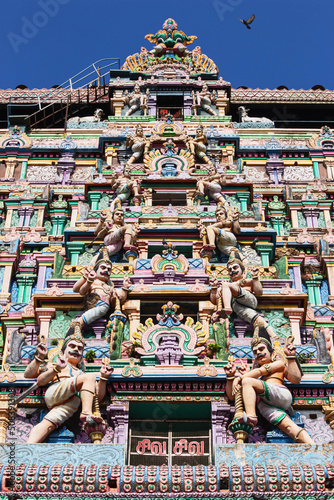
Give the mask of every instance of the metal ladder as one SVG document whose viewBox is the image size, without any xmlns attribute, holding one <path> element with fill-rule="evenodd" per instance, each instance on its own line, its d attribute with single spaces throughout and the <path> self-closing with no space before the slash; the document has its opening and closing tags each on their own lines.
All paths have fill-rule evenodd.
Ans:
<svg viewBox="0 0 334 500">
<path fill-rule="evenodd" d="M 105 97 L 109 94 L 109 85 L 105 81 L 105 76 L 110 74 L 110 69 L 114 66 L 120 67 L 120 58 L 105 58 L 97 61 L 92 64 L 60 85 L 44 94 L 42 97 L 38 96 L 37 101 L 34 106 L 38 105 L 38 110 L 29 115 L 25 114 L 25 120 L 27 128 L 36 128 L 37 125 L 42 125 L 48 123 L 48 127 L 52 127 L 58 123 L 65 121 L 65 129 L 69 110 L 72 105 L 89 104 L 96 102 Z M 31 106 L 31 104 L 13 103 L 11 97 L 7 108 L 8 126 L 10 125 L 10 119 L 14 105 L 20 108 Z"/>
</svg>

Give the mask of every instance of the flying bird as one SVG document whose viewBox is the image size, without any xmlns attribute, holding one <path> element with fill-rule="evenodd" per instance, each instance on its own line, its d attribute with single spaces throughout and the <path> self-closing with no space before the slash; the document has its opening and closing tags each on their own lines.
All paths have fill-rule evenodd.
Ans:
<svg viewBox="0 0 334 500">
<path fill-rule="evenodd" d="M 243 20 L 239 18 L 239 19 L 248 29 L 252 29 L 251 28 L 249 25 L 254 21 L 255 17 L 254 13 L 247 21 Z"/>
</svg>

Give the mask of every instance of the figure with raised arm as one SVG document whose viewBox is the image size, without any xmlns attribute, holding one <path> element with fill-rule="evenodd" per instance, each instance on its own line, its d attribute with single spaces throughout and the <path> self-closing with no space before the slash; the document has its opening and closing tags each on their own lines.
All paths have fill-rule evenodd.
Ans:
<svg viewBox="0 0 334 500">
<path fill-rule="evenodd" d="M 230 209 L 228 210 L 224 207 L 219 205 L 216 209 L 216 218 L 217 222 L 206 227 L 200 221 L 199 227 L 200 235 L 203 240 L 203 248 L 213 251 L 216 247 L 225 255 L 230 255 L 231 251 L 236 250 L 237 242 L 236 235 L 240 234 L 241 231 L 239 221 L 239 211 Z"/>
<path fill-rule="evenodd" d="M 117 253 L 123 248 L 125 250 L 130 250 L 135 248 L 137 235 L 139 231 L 139 226 L 135 224 L 124 224 L 124 212 L 122 208 L 116 208 L 112 214 L 112 220 L 108 222 L 108 212 L 104 211 L 101 211 L 100 216 L 100 220 L 94 232 L 96 238 L 104 238 L 104 244 L 108 252 L 109 257 Z M 96 255 L 92 262 L 94 265 L 98 257 Z"/>
<path fill-rule="evenodd" d="M 140 182 L 136 179 L 131 179 L 131 172 L 129 167 L 125 167 L 123 173 L 116 173 L 112 175 L 111 186 L 116 192 L 116 197 L 109 206 L 112 211 L 116 207 L 121 207 L 123 202 L 129 199 L 131 194 L 135 197 L 139 197 Z"/>
<path fill-rule="evenodd" d="M 76 331 L 80 332 L 83 327 L 103 317 L 108 313 L 110 306 L 114 305 L 118 306 L 125 301 L 131 284 L 129 280 L 125 277 L 122 289 L 115 289 L 113 284 L 110 278 L 112 266 L 105 246 L 99 254 L 98 258 L 93 269 L 89 267 L 85 269 L 84 274 L 73 286 L 73 291 L 85 297 L 88 308 L 80 317 L 72 322 Z"/>
<path fill-rule="evenodd" d="M 276 337 L 272 327 L 268 325 L 266 321 L 256 309 L 258 304 L 257 297 L 261 296 L 263 292 L 262 286 L 258 275 L 260 271 L 256 268 L 250 269 L 251 278 L 247 278 L 245 266 L 241 260 L 238 252 L 232 250 L 227 266 L 227 270 L 229 274 L 230 278 L 229 282 L 222 280 L 220 286 L 216 277 L 211 284 L 211 291 L 210 300 L 219 307 L 213 317 L 214 322 L 221 315 L 225 317 L 230 315 L 233 311 L 239 318 L 254 326 L 254 335 L 256 335 L 259 328 L 264 326 L 271 337 Z"/>
<path fill-rule="evenodd" d="M 141 93 L 139 84 L 135 84 L 133 92 L 129 93 L 126 90 L 124 98 L 124 104 L 129 106 L 129 110 L 126 112 L 125 116 L 129 116 L 135 112 L 140 109 L 143 111 L 144 116 L 146 116 L 148 107 L 147 101 L 149 94 L 149 89 L 147 89 L 145 94 Z"/>
<path fill-rule="evenodd" d="M 197 116 L 199 108 L 204 110 L 206 112 L 211 115 L 216 116 L 217 114 L 211 105 L 216 103 L 217 98 L 216 97 L 216 93 L 214 90 L 211 94 L 206 83 L 204 83 L 201 91 L 196 92 L 192 91 L 193 100 L 193 104 L 192 108 L 194 112 L 194 116 Z"/>
<path fill-rule="evenodd" d="M 126 141 L 126 147 L 131 147 L 132 151 L 132 155 L 126 164 L 129 165 L 139 161 L 142 156 L 145 156 L 148 151 L 149 145 L 149 141 L 144 135 L 143 130 L 141 124 L 137 125 L 135 134 L 128 134 Z"/>
<path fill-rule="evenodd" d="M 225 197 L 222 192 L 222 186 L 224 185 L 225 181 L 224 177 L 220 174 L 216 173 L 216 168 L 212 166 L 209 170 L 209 175 L 197 181 L 197 191 L 196 193 L 200 202 L 201 199 L 203 199 L 206 193 L 218 204 L 218 203 L 226 207 L 230 207 Z"/>
<path fill-rule="evenodd" d="M 186 136 L 185 137 L 186 146 L 194 157 L 196 155 L 207 164 L 212 165 L 212 163 L 208 156 L 207 157 L 206 150 L 207 138 L 202 125 L 198 125 L 196 132 L 196 136 L 193 138 Z"/>
<path fill-rule="evenodd" d="M 253 369 L 249 371 L 243 365 L 236 374 L 236 366 L 231 361 L 226 365 L 225 370 L 227 377 L 226 393 L 229 399 L 234 400 L 236 393 L 241 390 L 245 414 L 242 419 L 253 427 L 257 424 L 256 408 L 267 421 L 276 426 L 288 436 L 298 443 L 315 444 L 305 429 L 296 425 L 289 416 L 293 415 L 291 391 L 283 384 L 286 377 L 292 384 L 299 384 L 303 375 L 296 360 L 293 338 L 288 338 L 284 350 L 284 355 L 277 353 L 273 348 L 269 339 L 263 336 L 257 336 L 252 339 L 251 346 L 255 360 Z M 265 336 L 266 332 L 260 328 L 260 334 Z"/>
<path fill-rule="evenodd" d="M 37 378 L 37 382 L 40 387 L 49 384 L 45 394 L 45 402 L 50 410 L 40 423 L 33 427 L 28 438 L 28 443 L 42 443 L 48 435 L 73 415 L 82 403 L 80 419 L 83 423 L 92 424 L 99 424 L 103 418 L 93 412 L 93 402 L 96 397 L 100 402 L 106 395 L 106 383 L 114 368 L 103 364 L 99 374 L 99 382 L 96 381 L 96 373 L 84 373 L 83 351 L 85 343 L 81 335 L 74 334 L 67 337 L 54 364 L 47 360 L 47 346 L 43 343 L 38 344 L 34 358 L 25 370 L 24 377 L 29 379 Z"/>
</svg>

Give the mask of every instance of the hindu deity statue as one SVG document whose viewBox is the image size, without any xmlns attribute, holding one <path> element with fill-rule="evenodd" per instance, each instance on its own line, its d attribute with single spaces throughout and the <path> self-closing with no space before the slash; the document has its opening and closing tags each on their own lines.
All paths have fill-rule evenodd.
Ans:
<svg viewBox="0 0 334 500">
<path fill-rule="evenodd" d="M 225 183 L 224 177 L 220 174 L 216 173 L 216 168 L 212 166 L 209 169 L 209 175 L 197 181 L 197 196 L 199 200 L 203 199 L 206 193 L 215 201 L 220 204 L 228 207 L 229 205 L 224 196 L 222 192 L 222 187 Z"/>
<path fill-rule="evenodd" d="M 233 311 L 237 316 L 254 327 L 254 335 L 256 335 L 260 327 L 264 327 L 270 336 L 275 338 L 276 336 L 273 329 L 260 314 L 256 309 L 258 304 L 257 297 L 261 296 L 263 292 L 262 284 L 259 279 L 259 272 L 258 268 L 254 268 L 250 269 L 251 278 L 247 278 L 245 265 L 237 251 L 231 251 L 227 266 L 227 270 L 230 277 L 230 282 L 222 280 L 219 286 L 216 276 L 211 282 L 211 289 L 210 300 L 217 305 L 217 310 L 213 317 L 213 321 L 217 321 L 222 314 L 225 317 L 231 315 Z"/>
<path fill-rule="evenodd" d="M 121 207 L 117 207 L 112 213 L 112 221 L 107 220 L 109 216 L 107 211 L 101 211 L 100 220 L 95 230 L 95 234 L 97 238 L 104 238 L 104 245 L 108 252 L 109 257 L 119 252 L 123 247 L 125 251 L 135 248 L 137 235 L 139 231 L 139 226 L 134 224 L 124 224 L 124 212 Z"/>
<path fill-rule="evenodd" d="M 199 125 L 196 130 L 196 136 L 193 138 L 186 135 L 185 140 L 187 147 L 193 156 L 197 155 L 203 162 L 212 166 L 212 162 L 206 154 L 206 150 L 207 138 L 202 125 Z"/>
<path fill-rule="evenodd" d="M 198 113 L 198 109 L 201 109 L 211 115 L 217 116 L 217 114 L 211 105 L 216 103 L 217 98 L 216 97 L 216 93 L 214 90 L 211 94 L 206 83 L 203 86 L 201 91 L 196 92 L 192 91 L 193 100 L 193 104 L 192 108 L 196 117 Z"/>
<path fill-rule="evenodd" d="M 261 328 L 258 332 L 262 335 L 253 337 L 251 344 L 255 362 L 249 372 L 249 365 L 243 364 L 237 370 L 234 362 L 229 362 L 225 368 L 227 379 L 226 392 L 229 399 L 233 401 L 237 393 L 241 390 L 242 399 L 245 413 L 241 418 L 243 422 L 247 422 L 252 427 L 256 426 L 258 419 L 256 413 L 256 408 L 265 419 L 273 425 L 277 427 L 296 442 L 301 443 L 313 444 L 314 442 L 306 431 L 293 422 L 290 417 L 294 414 L 292 406 L 292 394 L 284 384 L 284 378 L 297 385 L 301 382 L 302 374 L 295 353 L 296 348 L 293 344 L 293 338 L 289 337 L 282 353 L 274 350 L 265 330 Z"/>
<path fill-rule="evenodd" d="M 129 106 L 129 110 L 126 112 L 126 116 L 129 116 L 135 112 L 140 109 L 143 111 L 144 116 L 146 116 L 148 107 L 147 105 L 147 101 L 149 94 L 149 89 L 147 89 L 145 94 L 141 93 L 139 84 L 135 84 L 133 92 L 129 93 L 126 90 L 124 98 L 124 104 Z"/>
<path fill-rule="evenodd" d="M 61 350 L 54 363 L 48 361 L 48 352 L 46 343 L 41 343 L 37 345 L 34 359 L 30 363 L 25 370 L 24 377 L 28 379 L 37 378 L 37 382 L 40 387 L 48 385 L 45 395 L 45 401 L 49 411 L 40 423 L 33 427 L 28 438 L 28 443 L 39 443 L 44 441 L 48 435 L 72 416 L 82 404 L 80 419 L 84 424 L 92 425 L 102 423 L 102 417 L 93 411 L 94 398 L 100 401 L 106 396 L 106 383 L 114 368 L 104 364 L 99 373 L 99 378 L 97 382 L 97 373 L 84 373 L 85 367 L 83 360 L 83 351 L 85 343 L 81 335 L 75 334 L 67 337 L 62 346 Z"/>
<path fill-rule="evenodd" d="M 213 251 L 216 247 L 225 255 L 230 255 L 232 251 L 236 249 L 237 243 L 237 239 L 235 235 L 240 233 L 241 230 L 239 222 L 239 212 L 230 208 L 228 210 L 219 204 L 216 209 L 216 218 L 217 222 L 209 226 L 205 227 L 201 221 L 199 225 L 200 235 L 203 241 L 203 248 Z"/>
<path fill-rule="evenodd" d="M 149 141 L 144 135 L 143 130 L 141 125 L 139 124 L 136 129 L 135 134 L 128 134 L 126 141 L 126 147 L 131 147 L 132 151 L 132 155 L 126 164 L 129 165 L 133 163 L 138 162 L 142 155 L 146 156 L 145 155 L 148 151 L 149 145 Z"/>
<path fill-rule="evenodd" d="M 139 197 L 140 181 L 131 178 L 131 173 L 129 167 L 125 167 L 123 173 L 113 173 L 111 181 L 111 186 L 116 192 L 116 196 L 110 205 L 110 209 L 112 210 L 116 207 L 121 207 L 123 202 L 129 199 L 131 194 L 135 197 Z"/>
<path fill-rule="evenodd" d="M 112 265 L 109 259 L 107 247 L 103 247 L 93 268 L 89 267 L 86 268 L 83 275 L 73 286 L 73 291 L 85 297 L 87 309 L 81 316 L 72 322 L 75 332 L 80 332 L 84 326 L 93 322 L 105 316 L 112 305 L 119 307 L 126 300 L 129 289 L 131 285 L 130 281 L 125 277 L 122 288 L 116 290 L 110 278 Z"/>
<path fill-rule="evenodd" d="M 164 56 L 175 57 L 181 58 L 191 53 L 185 46 L 192 43 L 197 37 L 195 36 L 188 36 L 182 31 L 177 29 L 178 25 L 173 19 L 169 18 L 164 22 L 162 31 L 161 29 L 155 34 L 149 34 L 144 37 L 152 43 L 156 43 L 156 46 L 149 52 L 154 56 L 160 58 Z"/>
</svg>

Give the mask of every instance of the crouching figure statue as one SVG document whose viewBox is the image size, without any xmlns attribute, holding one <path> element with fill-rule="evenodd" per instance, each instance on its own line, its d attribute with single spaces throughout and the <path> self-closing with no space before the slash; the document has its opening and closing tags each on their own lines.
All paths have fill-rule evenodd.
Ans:
<svg viewBox="0 0 334 500">
<path fill-rule="evenodd" d="M 303 375 L 296 360 L 293 337 L 289 337 L 284 348 L 284 354 L 279 353 L 274 350 L 268 338 L 257 336 L 252 339 L 251 346 L 255 360 L 252 370 L 247 371 L 248 367 L 242 364 L 237 373 L 235 363 L 229 362 L 225 368 L 227 379 L 226 392 L 229 399 L 234 400 L 237 393 L 241 390 L 243 404 L 245 412 L 239 419 L 253 427 L 257 424 L 256 406 L 262 416 L 273 425 L 277 427 L 288 436 L 298 443 L 314 444 L 313 440 L 305 430 L 293 422 L 290 417 L 293 413 L 292 405 L 292 396 L 289 390 L 284 384 L 285 377 L 293 384 L 299 384 Z M 266 331 L 261 328 L 260 334 L 266 335 Z"/>
<path fill-rule="evenodd" d="M 28 443 L 42 443 L 48 435 L 73 415 L 82 403 L 80 418 L 83 423 L 92 424 L 99 424 L 103 418 L 93 412 L 94 397 L 100 402 L 106 394 L 106 383 L 114 368 L 103 364 L 99 374 L 99 381 L 96 380 L 96 373 L 84 373 L 83 351 L 85 343 L 80 335 L 75 334 L 67 337 L 54 364 L 47 360 L 47 346 L 43 343 L 38 344 L 34 358 L 25 370 L 24 377 L 29 379 L 36 378 L 38 386 L 44 386 L 50 383 L 45 394 L 45 401 L 48 407 L 49 411 L 42 421 L 32 429 L 28 439 Z"/>
</svg>

